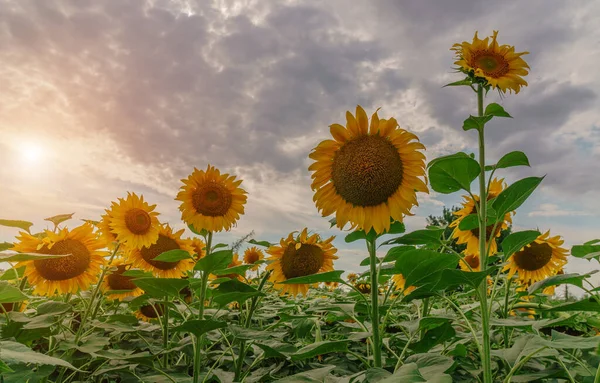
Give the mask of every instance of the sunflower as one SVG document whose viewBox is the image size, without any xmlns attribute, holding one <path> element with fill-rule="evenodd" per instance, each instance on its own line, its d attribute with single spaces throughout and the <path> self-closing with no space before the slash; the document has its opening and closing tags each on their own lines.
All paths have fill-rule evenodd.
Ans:
<svg viewBox="0 0 600 383">
<path fill-rule="evenodd" d="M 201 239 L 197 238 L 188 238 L 188 240 L 191 244 L 193 248 L 195 256 L 197 260 L 204 257 L 206 254 L 206 244 Z"/>
<path fill-rule="evenodd" d="M 553 286 L 549 286 L 543 289 L 542 294 L 552 296 L 554 296 L 555 293 L 556 285 L 551 285 Z M 556 275 L 563 275 L 564 273 L 564 269 L 562 269 L 558 271 Z"/>
<path fill-rule="evenodd" d="M 249 247 L 251 248 L 246 249 L 244 253 L 244 263 L 247 264 L 254 264 L 259 261 L 263 259 L 264 259 L 264 252 L 256 247 Z M 256 270 L 258 269 L 260 265 L 256 264 L 249 270 Z"/>
<path fill-rule="evenodd" d="M 371 285 L 370 283 L 360 282 L 361 283 L 356 283 L 354 286 L 357 290 L 363 294 L 370 294 L 371 292 Z"/>
<path fill-rule="evenodd" d="M 306 228 L 299 234 L 294 237 L 295 232 L 290 233 L 286 239 L 282 238 L 279 245 L 271 246 L 267 251 L 270 256 L 269 260 L 272 261 L 265 269 L 273 271 L 270 277 L 270 281 L 274 283 L 275 288 L 281 290 L 281 293 L 288 293 L 294 296 L 300 294 L 307 295 L 310 284 L 282 284 L 280 283 L 292 278 L 306 276 L 333 270 L 333 260 L 339 258 L 334 254 L 338 251 L 331 243 L 335 237 L 331 237 L 324 242 L 317 233 L 309 236 Z M 319 284 L 311 284 L 315 287 Z"/>
<path fill-rule="evenodd" d="M 478 255 L 467 255 L 459 261 L 459 268 L 464 271 L 481 271 L 480 264 L 480 260 Z"/>
<path fill-rule="evenodd" d="M 355 273 L 349 273 L 347 276 L 347 281 L 351 283 L 355 282 L 358 278 L 358 275 Z"/>
<path fill-rule="evenodd" d="M 202 229 L 213 232 L 225 230 L 229 230 L 244 213 L 244 206 L 247 200 L 246 191 L 240 188 L 241 180 L 235 180 L 235 176 L 220 173 L 218 169 L 208 165 L 206 171 L 195 169 L 188 178 L 181 180 L 184 184 L 175 199 L 182 202 L 179 209 L 182 213 L 182 220 L 191 225 L 198 231 Z"/>
<path fill-rule="evenodd" d="M 334 291 L 338 288 L 339 284 L 339 282 L 324 282 L 325 287 L 329 289 L 330 291 Z"/>
<path fill-rule="evenodd" d="M 97 226 L 99 236 L 104 240 L 109 248 L 114 248 L 115 241 L 117 243 L 117 238 L 115 234 L 111 230 L 110 225 L 110 221 L 113 217 L 112 214 L 112 210 L 119 206 L 116 202 L 111 202 L 111 208 L 105 210 L 106 214 L 102 215 L 100 221 L 96 223 L 96 228 Z"/>
<path fill-rule="evenodd" d="M 134 314 L 137 318 L 144 321 L 149 322 L 154 319 L 157 319 L 158 317 L 163 315 L 165 308 L 163 304 L 158 303 L 156 304 L 148 304 L 140 307 Z"/>
<path fill-rule="evenodd" d="M 395 285 L 397 290 L 402 290 L 404 295 L 407 295 L 413 292 L 416 288 L 415 286 L 410 286 L 407 288 L 405 288 L 406 281 L 402 274 L 397 274 L 392 276 L 392 281 L 393 281 Z"/>
<path fill-rule="evenodd" d="M 128 248 L 134 248 L 138 249 L 149 246 L 156 242 L 158 238 L 159 228 L 158 213 L 154 212 L 156 205 L 150 205 L 144 201 L 143 196 L 139 197 L 134 193 L 128 193 L 127 199 L 120 198 L 118 204 L 114 204 L 111 210 L 108 214 L 110 217 L 109 224 L 111 231 L 119 242 L 126 244 Z"/>
<path fill-rule="evenodd" d="M 494 88 L 499 88 L 504 94 L 507 90 L 519 93 L 521 87 L 529 85 L 521 76 L 528 75 L 529 65 L 520 57 L 530 52 L 522 52 L 516 53 L 514 46 L 504 45 L 499 45 L 496 40 L 498 32 L 494 30 L 491 43 L 488 37 L 480 41 L 476 32 L 472 43 L 466 42 L 454 44 L 451 50 L 455 51 L 457 58 L 456 64 L 462 72 L 476 77 L 483 78 Z"/>
<path fill-rule="evenodd" d="M 34 294 L 49 296 L 68 293 L 75 293 L 80 290 L 85 290 L 98 280 L 98 276 L 105 261 L 104 257 L 105 253 L 99 250 L 105 247 L 104 241 L 98 239 L 91 224 L 86 223 L 72 230 L 64 228 L 55 233 L 45 229 L 45 237 L 41 239 L 23 232 L 17 238 L 19 242 L 15 244 L 12 250 L 20 252 L 56 255 L 70 254 L 60 258 L 31 260 L 19 262 L 15 268 L 26 266 L 24 275 L 34 288 Z"/>
<path fill-rule="evenodd" d="M 122 275 L 131 268 L 131 264 L 122 259 L 117 259 L 112 262 L 111 267 L 116 269 L 107 274 L 102 282 L 101 287 L 102 290 L 109 299 L 120 300 L 127 297 L 136 297 L 141 295 L 144 293 L 142 289 L 136 286 L 132 281 L 134 277 Z M 117 293 L 111 293 L 111 291 L 120 291 Z"/>
<path fill-rule="evenodd" d="M 190 258 L 173 262 L 159 261 L 155 261 L 154 258 L 167 251 L 179 249 L 187 251 L 190 255 L 194 254 L 194 250 L 189 241 L 180 238 L 184 231 L 184 229 L 174 233 L 168 224 L 159 227 L 159 231 L 157 241 L 149 246 L 140 248 L 127 248 L 127 261 L 133 264 L 134 267 L 147 271 L 152 272 L 155 277 L 168 278 L 179 278 L 194 267 L 194 261 Z"/>
<path fill-rule="evenodd" d="M 335 213 L 337 226 L 342 228 L 350 221 L 352 229 L 357 228 L 369 231 L 373 228 L 378 234 L 390 229 L 390 217 L 396 221 L 402 221 L 405 215 L 412 215 L 409 210 L 417 204 L 416 191 L 428 192 L 425 182 L 420 178 L 425 176 L 425 157 L 421 151 L 424 147 L 415 135 L 399 128 L 396 119 L 379 119 L 376 111 L 372 116 L 369 128 L 367 115 L 361 106 L 356 107 L 356 117 L 349 112 L 345 113 L 347 121 L 346 127 L 335 123 L 329 127 L 334 140 L 324 140 L 308 156 L 315 161 L 308 169 L 313 172 L 311 189 L 316 190 L 313 199 L 324 217 Z"/>
<path fill-rule="evenodd" d="M 24 301 L 20 302 L 0 303 L 0 314 L 4 313 L 13 312 L 20 312 L 24 311 L 27 302 Z"/>
<path fill-rule="evenodd" d="M 519 281 L 523 284 L 529 285 L 557 274 L 567 262 L 568 251 L 560 246 L 565 242 L 558 236 L 550 237 L 549 230 L 546 233 L 542 234 L 533 242 L 512 255 L 508 260 L 509 263 L 504 267 L 502 271 L 508 270 L 508 278 L 512 278 L 517 273 Z"/>
<path fill-rule="evenodd" d="M 476 205 L 479 201 L 479 196 L 475 195 L 475 200 L 470 196 L 464 196 L 463 208 L 453 213 L 458 217 L 448 226 L 454 229 L 452 237 L 457 239 L 457 244 L 466 244 L 464 255 L 479 256 L 479 237 L 480 235 L 478 227 L 473 229 L 464 231 L 459 229 L 459 225 L 465 217 L 477 213 Z M 501 223 L 498 224 L 494 233 L 492 233 L 495 224 L 488 225 L 486 229 L 486 241 L 489 245 L 489 255 L 494 255 L 497 251 L 497 244 L 495 238 L 500 236 L 502 231 L 508 228 L 508 225 L 512 223 L 511 213 L 507 213 Z M 498 196 L 506 187 L 503 179 L 498 179 L 494 178 L 490 184 L 487 200 L 490 200 Z"/>
<path fill-rule="evenodd" d="M 216 275 L 210 274 L 209 279 L 214 280 L 220 278 L 222 278 L 237 279 L 241 281 L 244 279 L 245 275 L 243 276 L 239 274 L 237 274 L 231 273 L 233 274 L 220 275 Z M 244 263 L 239 258 L 239 256 L 236 252 L 233 256 L 232 261 L 228 264 L 227 268 L 231 268 L 235 267 L 240 266 Z"/>
</svg>

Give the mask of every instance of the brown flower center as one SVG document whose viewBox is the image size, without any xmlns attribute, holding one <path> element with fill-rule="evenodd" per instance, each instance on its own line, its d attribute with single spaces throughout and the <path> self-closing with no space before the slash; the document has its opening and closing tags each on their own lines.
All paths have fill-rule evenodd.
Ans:
<svg viewBox="0 0 600 383">
<path fill-rule="evenodd" d="M 34 266 L 36 270 L 44 279 L 52 281 L 60 281 L 74 278 L 84 273 L 88 268 L 91 260 L 90 253 L 85 245 L 78 240 L 70 239 L 67 239 L 56 242 L 50 250 L 46 245 L 37 253 L 56 255 L 71 254 L 65 257 L 52 259 L 38 260 L 34 260 Z"/>
<path fill-rule="evenodd" d="M 192 196 L 192 203 L 196 211 L 201 214 L 207 216 L 224 216 L 228 211 L 232 203 L 232 192 L 225 186 L 216 182 L 208 182 L 201 185 L 194 190 Z"/>
<path fill-rule="evenodd" d="M 500 54 L 486 50 L 478 51 L 473 54 L 472 59 L 471 66 L 482 70 L 486 76 L 497 78 L 501 77 L 506 74 L 509 70 L 509 64 L 504 57 Z"/>
<path fill-rule="evenodd" d="M 371 285 L 367 283 L 361 283 L 354 286 L 358 289 L 357 290 L 364 294 L 369 294 L 371 291 Z"/>
<path fill-rule="evenodd" d="M 498 224 L 495 231 L 493 233 L 494 225 L 495 224 L 488 225 L 486 228 L 486 241 L 488 241 L 492 238 L 497 236 L 500 231 L 502 230 L 501 225 L 502 227 L 501 223 L 498 223 Z M 473 235 L 478 239 L 480 238 L 480 234 L 479 227 L 470 230 Z M 469 215 L 473 214 L 477 214 L 477 211 L 475 206 L 474 206 Z M 493 198 L 493 196 L 489 196 L 487 200 L 489 201 L 489 200 Z"/>
<path fill-rule="evenodd" d="M 156 304 L 154 305 L 147 305 L 140 307 L 139 311 L 145 316 L 149 318 L 156 318 L 159 316 L 163 315 L 164 307 L 162 304 Z"/>
<path fill-rule="evenodd" d="M 552 257 L 552 248 L 548 244 L 533 242 L 522 250 L 513 255 L 516 265 L 521 269 L 528 271 L 535 271 L 541 269 L 548 264 Z"/>
<path fill-rule="evenodd" d="M 321 268 L 324 262 L 324 253 L 322 249 L 316 245 L 306 244 L 301 244 L 300 248 L 296 250 L 296 243 L 294 242 L 289 244 L 281 259 L 281 264 L 283 273 L 286 279 L 316 274 Z"/>
<path fill-rule="evenodd" d="M 122 274 L 127 271 L 126 265 L 118 265 L 116 271 L 112 273 L 107 276 L 107 280 L 110 290 L 132 290 L 136 289 L 136 285 L 132 281 L 134 277 L 124 276 Z"/>
<path fill-rule="evenodd" d="M 480 260 L 478 256 L 474 255 L 466 255 L 464 258 L 465 263 L 466 263 L 474 270 L 478 269 L 480 264 Z"/>
<path fill-rule="evenodd" d="M 159 261 L 153 261 L 156 257 L 163 253 L 171 250 L 180 249 L 180 247 L 176 240 L 165 235 L 159 234 L 157 242 L 149 247 L 142 247 L 140 252 L 144 260 L 153 266 L 161 270 L 169 270 L 174 268 L 178 265 L 180 261 L 171 262 Z"/>
<path fill-rule="evenodd" d="M 1 303 L 0 306 L 2 306 L 2 310 L 0 310 L 0 314 L 2 312 L 8 312 L 15 311 L 21 303 Z"/>
<path fill-rule="evenodd" d="M 260 258 L 260 253 L 257 252 L 259 251 L 250 251 L 244 255 L 244 259 L 246 264 L 253 264 L 259 260 Z"/>
<path fill-rule="evenodd" d="M 126 226 L 130 232 L 137 235 L 141 235 L 145 234 L 150 230 L 152 223 L 151 216 L 145 210 L 138 208 L 134 208 L 127 211 L 124 217 Z"/>
<path fill-rule="evenodd" d="M 333 184 L 337 192 L 344 200 L 357 206 L 375 206 L 385 202 L 395 193 L 402 182 L 403 176 L 403 165 L 400 155 L 397 150 L 388 139 L 377 135 L 367 135 L 355 139 L 344 144 L 335 154 L 332 166 L 332 176 Z"/>
</svg>

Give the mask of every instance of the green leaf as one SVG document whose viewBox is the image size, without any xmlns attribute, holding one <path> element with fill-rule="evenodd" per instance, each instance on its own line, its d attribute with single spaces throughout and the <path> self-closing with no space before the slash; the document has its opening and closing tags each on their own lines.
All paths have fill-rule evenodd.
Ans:
<svg viewBox="0 0 600 383">
<path fill-rule="evenodd" d="M 472 82 L 471 78 L 469 77 L 467 77 L 463 80 L 462 80 L 450 83 L 443 86 L 442 88 L 446 87 L 461 86 L 471 86 Z"/>
<path fill-rule="evenodd" d="M 582 245 L 577 245 L 572 247 L 571 254 L 572 255 L 579 258 L 590 259 L 597 259 L 600 263 L 600 245 L 598 245 L 600 240 L 596 239 L 587 242 Z"/>
<path fill-rule="evenodd" d="M 597 269 L 593 271 L 582 275 L 575 273 L 555 275 L 545 279 L 537 282 L 528 288 L 528 293 L 532 294 L 537 291 L 545 288 L 551 286 L 559 285 L 564 284 L 569 284 L 577 286 L 583 289 L 583 281 L 598 271 Z"/>
<path fill-rule="evenodd" d="M 233 254 L 232 250 L 222 250 L 210 254 L 200 259 L 195 265 L 194 270 L 200 270 L 206 272 L 211 273 L 216 270 L 226 269 L 231 262 L 233 258 Z"/>
<path fill-rule="evenodd" d="M 27 299 L 27 296 L 22 293 L 17 287 L 12 286 L 6 282 L 1 281 L 0 284 L 0 303 L 7 303 L 20 302 Z"/>
<path fill-rule="evenodd" d="M 500 193 L 493 202 L 492 206 L 495 210 L 498 217 L 504 217 L 505 214 L 515 210 L 524 203 L 526 199 L 530 196 L 543 179 L 545 177 L 528 177 L 514 183 Z"/>
<path fill-rule="evenodd" d="M 294 353 L 298 350 L 294 346 L 288 343 L 285 343 L 274 340 L 262 340 L 264 341 L 254 343 L 265 352 L 264 358 L 280 358 L 287 359 L 289 355 Z"/>
<path fill-rule="evenodd" d="M 178 278 L 138 278 L 131 281 L 138 287 L 145 291 L 144 292 L 153 297 L 162 299 L 166 296 L 173 297 L 179 297 L 179 292 L 189 284 L 187 280 Z"/>
<path fill-rule="evenodd" d="M 498 350 L 492 350 L 492 354 L 503 359 L 512 367 L 522 359 L 526 357 L 531 353 L 547 346 L 547 342 L 539 336 L 530 334 L 528 334 L 517 337 L 514 344 L 511 348 L 507 348 Z M 557 355 L 557 351 L 550 349 L 545 350 L 537 353 L 536 356 L 548 356 Z"/>
<path fill-rule="evenodd" d="M 407 251 L 401 254 L 395 264 L 395 269 L 398 274 L 402 274 L 406 281 L 406 286 L 421 286 L 428 283 L 439 282 L 440 273 L 445 269 L 456 269 L 458 261 L 454 256 L 427 250 L 417 249 L 418 250 Z"/>
<path fill-rule="evenodd" d="M 400 234 L 405 232 L 406 228 L 403 222 L 396 221 L 392 221 L 390 225 L 390 227 L 389 231 L 388 231 L 383 234 Z"/>
<path fill-rule="evenodd" d="M 212 291 L 213 295 L 213 301 L 222 306 L 230 303 L 236 301 L 240 303 L 250 298 L 263 294 L 259 292 L 253 287 L 247 284 L 241 282 L 235 279 L 231 279 L 220 284 L 217 288 Z"/>
<path fill-rule="evenodd" d="M 188 320 L 181 325 L 173 328 L 174 331 L 179 332 L 188 332 L 194 334 L 197 338 L 205 333 L 221 328 L 227 327 L 227 322 L 211 320 Z"/>
<path fill-rule="evenodd" d="M 328 366 L 320 368 L 306 371 L 274 381 L 273 383 L 320 383 L 325 382 L 331 371 L 337 366 Z"/>
<path fill-rule="evenodd" d="M 292 360 L 296 361 L 305 359 L 314 358 L 319 355 L 322 355 L 335 352 L 347 352 L 348 347 L 347 346 L 348 340 L 341 340 L 339 341 L 326 341 L 316 342 L 300 349 L 295 353 L 290 355 Z"/>
<path fill-rule="evenodd" d="M 192 258 L 189 252 L 179 249 L 173 249 L 175 250 L 170 250 L 162 253 L 153 259 L 153 261 L 172 262 L 177 262 L 186 259 Z"/>
<path fill-rule="evenodd" d="M 417 364 L 420 373 L 426 380 L 433 379 L 441 374 L 442 374 L 450 369 L 454 363 L 452 358 L 435 353 L 423 353 L 412 355 L 405 359 L 404 363 L 413 363 Z"/>
<path fill-rule="evenodd" d="M 283 284 L 308 284 L 324 282 L 343 282 L 341 275 L 345 272 L 342 270 L 336 270 L 332 271 L 305 276 L 287 279 L 288 280 L 279 283 Z"/>
<path fill-rule="evenodd" d="M 7 270 L 0 276 L 0 280 L 14 280 L 20 278 L 24 275 L 25 267 L 26 266 L 22 266 L 18 268 L 11 268 Z"/>
<path fill-rule="evenodd" d="M 70 310 L 71 310 L 72 306 L 68 303 L 56 301 L 47 301 L 37 306 L 37 315 L 46 315 L 53 314 L 57 315 L 65 313 Z"/>
<path fill-rule="evenodd" d="M 462 218 L 459 224 L 458 228 L 463 231 L 467 231 L 478 228 L 479 226 L 479 219 L 477 214 L 471 214 Z"/>
<path fill-rule="evenodd" d="M 251 239 L 247 242 L 256 245 L 262 246 L 268 248 L 274 245 L 267 241 L 258 241 L 254 239 Z"/>
<path fill-rule="evenodd" d="M 514 151 L 504 155 L 493 167 L 495 169 L 512 167 L 519 166 L 530 166 L 529 161 L 527 157 L 523 152 L 519 151 Z"/>
<path fill-rule="evenodd" d="M 590 337 L 573 336 L 565 334 L 552 330 L 551 335 L 551 339 L 548 343 L 550 347 L 561 349 L 582 349 L 597 348 L 600 344 L 600 337 L 596 336 Z"/>
<path fill-rule="evenodd" d="M 47 218 L 43 219 L 51 222 L 56 226 L 57 226 L 61 223 L 71 219 L 75 213 L 72 213 L 68 214 L 63 214 L 57 215 Z"/>
<path fill-rule="evenodd" d="M 504 259 L 508 259 L 512 255 L 520 250 L 527 245 L 531 243 L 541 235 L 539 231 L 533 230 L 529 230 L 527 231 L 523 231 L 512 233 L 505 238 L 502 243 L 502 247 L 504 254 Z"/>
<path fill-rule="evenodd" d="M 479 130 L 483 128 L 488 121 L 492 119 L 492 116 L 483 116 L 479 117 L 470 115 L 463 123 L 463 129 L 464 131 L 473 130 Z"/>
<path fill-rule="evenodd" d="M 10 249 L 14 246 L 14 244 L 9 242 L 4 242 L 0 243 L 0 252 L 3 251 Z"/>
<path fill-rule="evenodd" d="M 424 229 L 411 232 L 399 237 L 391 239 L 382 243 L 382 245 L 394 244 L 413 245 L 442 245 L 440 238 L 445 229 L 439 228 L 430 228 L 428 229 Z"/>
<path fill-rule="evenodd" d="M 249 265 L 242 265 L 224 269 L 218 270 L 213 271 L 213 274 L 218 276 L 223 275 L 235 274 L 238 275 L 245 276 L 246 272 L 253 267 L 254 267 L 254 263 Z"/>
<path fill-rule="evenodd" d="M 430 162 L 428 166 L 430 185 L 434 191 L 445 194 L 449 194 L 461 190 L 469 191 L 471 182 L 475 180 L 481 171 L 481 169 L 478 162 L 463 152 L 460 152 L 455 154 L 438 158 Z"/>
<path fill-rule="evenodd" d="M 435 346 L 453 338 L 456 334 L 455 330 L 451 323 L 447 322 L 430 330 L 427 330 L 421 340 L 412 344 L 411 344 L 410 348 L 414 350 L 415 352 L 420 353 L 426 352 Z"/>
<path fill-rule="evenodd" d="M 544 311 L 555 312 L 578 311 L 600 312 L 600 305 L 592 296 L 591 298 L 569 303 L 561 304 L 548 309 L 544 309 Z"/>
<path fill-rule="evenodd" d="M 30 233 L 30 227 L 34 224 L 32 223 L 27 221 L 19 220 L 12 220 L 0 219 L 0 226 L 13 227 L 22 229 L 29 233 Z"/>
<path fill-rule="evenodd" d="M 13 370 L 1 360 L 0 361 L 0 373 L 5 372 L 14 372 L 14 370 Z"/>
<path fill-rule="evenodd" d="M 24 363 L 25 365 L 30 363 L 46 365 L 59 366 L 65 367 L 73 370 L 80 371 L 69 363 L 61 359 L 45 355 L 34 351 L 22 344 L 11 341 L 4 340 L 0 342 L 1 358 L 7 365 Z"/>
<path fill-rule="evenodd" d="M 397 247 L 390 248 L 387 253 L 382 262 L 395 262 L 401 254 L 407 251 L 415 250 L 415 246 L 395 246 Z M 368 262 L 365 264 L 367 265 L 370 263 Z M 371 258 L 367 258 L 368 261 Z M 360 266 L 363 266 L 362 262 Z"/>
<path fill-rule="evenodd" d="M 484 114 L 484 115 L 488 116 L 505 117 L 512 118 L 504 109 L 503 107 L 496 103 L 490 103 L 486 108 Z"/>
<path fill-rule="evenodd" d="M 63 255 L 51 255 L 47 254 L 27 253 L 14 253 L 12 254 L 0 254 L 0 262 L 19 262 L 33 260 L 39 260 L 60 258 L 69 256 L 69 254 Z"/>
<path fill-rule="evenodd" d="M 189 224 L 188 227 L 190 231 L 195 234 L 200 236 L 205 237 L 208 235 L 208 231 L 204 230 L 206 229 L 196 230 L 193 225 Z"/>
</svg>

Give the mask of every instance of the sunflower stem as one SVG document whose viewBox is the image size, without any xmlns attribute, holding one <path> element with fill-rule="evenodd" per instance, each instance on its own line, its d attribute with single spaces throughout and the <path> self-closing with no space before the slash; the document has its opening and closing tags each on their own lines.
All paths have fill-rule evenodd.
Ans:
<svg viewBox="0 0 600 383">
<path fill-rule="evenodd" d="M 487 271 L 487 249 L 486 245 L 487 233 L 487 214 L 486 210 L 487 198 L 487 193 L 485 173 L 485 150 L 484 127 L 482 126 L 478 131 L 479 155 L 479 163 L 481 170 L 479 176 L 479 188 L 480 192 L 479 203 L 479 250 L 481 271 Z M 489 315 L 487 297 L 487 279 L 484 279 L 479 286 L 479 292 L 482 327 L 482 338 L 483 353 L 482 357 L 483 379 L 483 383 L 492 383 L 491 358 L 490 336 Z M 482 85 L 478 83 L 477 93 L 478 117 L 484 116 L 483 102 L 484 94 Z"/>
<path fill-rule="evenodd" d="M 378 368 L 382 368 L 381 345 L 379 316 L 378 287 L 378 259 L 376 255 L 376 238 L 371 239 L 367 239 L 367 247 L 369 252 L 370 260 L 371 295 L 371 309 L 372 337 L 373 349 L 374 367 Z"/>
<path fill-rule="evenodd" d="M 169 301 L 168 296 L 165 296 L 165 303 L 163 315 L 163 351 L 165 352 L 163 356 L 163 364 L 165 369 L 169 369 L 169 360 L 168 356 L 169 340 L 168 342 L 169 334 Z"/>
<path fill-rule="evenodd" d="M 510 290 L 511 278 L 507 278 L 506 282 L 504 283 L 506 284 L 505 291 L 505 301 L 503 310 L 504 312 L 504 318 L 508 318 L 509 314 L 509 294 Z M 509 348 L 509 339 L 508 328 L 504 327 L 503 331 L 504 339 L 504 348 Z"/>
<path fill-rule="evenodd" d="M 194 350 L 193 378 L 193 383 L 199 383 L 200 379 L 201 351 L 203 335 L 196 338 L 196 346 Z M 204 305 L 209 273 L 202 271 L 200 298 L 200 304 L 198 312 L 198 319 L 202 320 L 204 313 Z M 213 233 L 209 231 L 206 238 L 206 255 L 204 256 L 209 256 L 211 252 Z"/>
</svg>

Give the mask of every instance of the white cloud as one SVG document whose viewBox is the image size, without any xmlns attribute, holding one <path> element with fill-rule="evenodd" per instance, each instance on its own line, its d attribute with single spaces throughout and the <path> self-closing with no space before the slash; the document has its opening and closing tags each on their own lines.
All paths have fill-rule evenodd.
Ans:
<svg viewBox="0 0 600 383">
<path fill-rule="evenodd" d="M 538 210 L 533 211 L 528 213 L 529 217 L 539 216 L 540 217 L 551 217 L 574 216 L 586 216 L 593 215 L 589 212 L 583 211 L 565 210 L 561 209 L 558 205 L 554 204 L 542 204 L 538 206 Z"/>
</svg>

